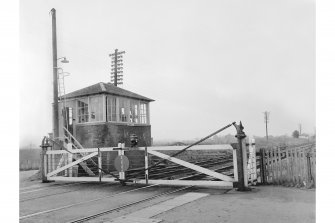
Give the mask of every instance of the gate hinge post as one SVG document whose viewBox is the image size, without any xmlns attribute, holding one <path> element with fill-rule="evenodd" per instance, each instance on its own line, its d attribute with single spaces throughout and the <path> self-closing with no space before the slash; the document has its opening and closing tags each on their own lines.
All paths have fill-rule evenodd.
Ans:
<svg viewBox="0 0 335 223">
<path fill-rule="evenodd" d="M 53 182 L 48 180 L 47 181 L 48 165 L 48 161 L 46 152 L 47 152 L 48 147 L 52 147 L 51 146 L 47 137 L 45 136 L 43 139 L 40 147 L 42 148 L 41 157 L 41 164 L 40 168 L 42 183 L 44 183 Z"/>
<path fill-rule="evenodd" d="M 247 163 L 246 145 L 245 141 L 246 135 L 243 130 L 244 128 L 241 122 L 241 120 L 239 125 L 237 125 L 236 123 L 232 123 L 236 129 L 237 133 L 235 136 L 238 140 L 236 153 L 237 159 L 237 163 L 238 181 L 236 186 L 238 191 L 248 191 L 251 189 L 247 187 L 248 181 L 247 177 L 245 176 L 246 174 Z"/>
</svg>

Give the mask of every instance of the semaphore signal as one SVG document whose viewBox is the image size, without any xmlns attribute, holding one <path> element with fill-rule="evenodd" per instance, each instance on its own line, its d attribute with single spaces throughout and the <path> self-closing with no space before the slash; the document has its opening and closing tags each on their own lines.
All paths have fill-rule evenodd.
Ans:
<svg viewBox="0 0 335 223">
<path fill-rule="evenodd" d="M 124 55 L 125 51 L 120 51 L 119 53 L 118 49 L 115 49 L 115 52 L 109 55 L 111 58 L 111 83 L 115 86 L 122 84 L 123 84 L 123 53 Z"/>
</svg>

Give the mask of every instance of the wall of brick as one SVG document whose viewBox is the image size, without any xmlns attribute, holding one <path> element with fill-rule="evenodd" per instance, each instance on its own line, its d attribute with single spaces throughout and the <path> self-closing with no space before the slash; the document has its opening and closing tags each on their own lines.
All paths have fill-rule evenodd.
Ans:
<svg viewBox="0 0 335 223">
<path fill-rule="evenodd" d="M 151 146 L 151 126 L 130 126 L 122 124 L 108 123 L 100 123 L 98 124 L 75 125 L 75 136 L 78 141 L 82 144 L 84 148 L 109 147 L 117 147 L 118 143 L 125 143 L 125 147 L 130 147 L 130 135 L 135 133 L 138 137 L 138 146 L 141 147 L 147 146 Z M 128 158 L 130 162 L 129 169 L 144 167 L 144 151 L 126 151 L 125 154 Z M 117 152 L 107 152 L 102 156 L 103 169 L 110 171 L 115 171 L 114 165 L 114 161 L 118 154 Z"/>
</svg>

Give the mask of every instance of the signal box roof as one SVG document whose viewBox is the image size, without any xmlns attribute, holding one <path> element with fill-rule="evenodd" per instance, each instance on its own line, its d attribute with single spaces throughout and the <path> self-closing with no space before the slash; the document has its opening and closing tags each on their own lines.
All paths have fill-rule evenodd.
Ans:
<svg viewBox="0 0 335 223">
<path fill-rule="evenodd" d="M 110 83 L 105 83 L 102 82 L 95 84 L 81 89 L 67 94 L 59 98 L 61 99 L 65 98 L 67 99 L 78 98 L 80 97 L 93 95 L 100 94 L 106 94 L 120 96 L 136 99 L 137 99 L 150 102 L 155 100 L 140 95 L 124 89 L 117 87 Z"/>
</svg>

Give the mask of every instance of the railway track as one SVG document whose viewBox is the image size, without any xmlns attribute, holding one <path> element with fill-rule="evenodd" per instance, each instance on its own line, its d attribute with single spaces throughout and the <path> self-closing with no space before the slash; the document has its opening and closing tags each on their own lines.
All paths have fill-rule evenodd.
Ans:
<svg viewBox="0 0 335 223">
<path fill-rule="evenodd" d="M 120 193 L 113 194 L 109 196 L 104 196 L 97 198 L 80 202 L 62 206 L 60 207 L 50 209 L 43 211 L 27 214 L 19 217 L 20 220 L 22 220 L 33 217 L 46 214 L 49 213 L 58 211 L 70 208 L 75 206 L 87 204 L 93 202 L 99 201 L 105 199 L 110 198 L 121 195 L 127 193 L 136 191 L 152 187 L 157 186 L 157 184 L 155 185 L 150 185 L 134 189 L 120 192 Z"/>
<path fill-rule="evenodd" d="M 155 184 L 124 191 L 107 196 L 104 196 L 92 199 L 53 208 L 51 207 L 47 210 L 46 210 L 29 213 L 19 217 L 20 221 L 32 219 L 27 222 L 35 222 L 34 219 L 39 219 L 45 215 L 55 215 L 51 213 L 63 211 L 67 212 L 73 208 L 77 209 L 81 206 L 85 207 L 89 204 L 92 206 L 96 201 L 100 206 L 108 201 L 99 202 L 101 201 L 110 198 L 137 191 L 143 190 L 157 186 L 160 184 Z M 193 170 L 176 164 L 165 166 L 158 166 L 149 171 L 150 179 L 169 179 L 174 175 L 174 179 L 185 180 L 198 180 L 206 178 L 206 180 L 216 180 L 213 178 L 208 178 L 205 174 L 199 173 Z M 194 186 L 187 186 L 185 187 L 173 188 L 173 190 L 164 192 L 141 199 L 123 204 L 119 205 L 115 207 L 92 214 L 84 217 L 69 221 L 67 222 L 84 222 L 111 213 L 148 201 L 184 190 L 185 190 Z M 206 160 L 197 161 L 192 163 L 209 169 L 214 171 L 223 173 L 226 175 L 232 175 L 231 170 L 233 166 L 230 154 Z M 48 191 L 57 188 L 62 188 L 73 185 L 89 183 L 91 182 L 77 182 L 73 183 L 58 185 L 52 185 L 52 188 L 46 188 L 42 187 L 31 190 L 25 190 L 19 194 L 29 194 L 35 192 Z M 42 196 L 25 198 L 19 201 L 20 203 L 58 195 L 59 194 L 69 193 L 78 190 L 70 190 L 68 191 L 58 192 L 54 194 L 47 194 Z M 133 176 L 138 175 L 138 170 L 131 170 L 127 172 L 127 177 L 129 180 Z M 105 185 L 112 184 L 110 183 L 106 183 Z M 137 177 L 137 179 L 141 179 L 141 177 Z"/>
<path fill-rule="evenodd" d="M 91 215 L 81 218 L 67 222 L 68 223 L 80 223 L 92 220 L 93 219 L 100 217 L 107 214 L 125 209 L 134 205 L 148 201 L 166 195 L 174 193 L 190 188 L 195 187 L 193 186 L 186 186 L 172 191 L 166 192 L 156 195 L 137 201 L 128 203 L 124 205 L 114 208 L 100 212 L 96 214 Z M 183 180 L 190 179 L 197 180 L 201 179 L 207 175 L 200 173 L 196 174 L 192 174 L 194 175 L 179 178 L 179 180 Z M 214 169 L 212 170 L 220 172 L 221 171 L 226 170 L 231 168 L 231 165 L 226 165 L 226 166 Z M 233 175 L 233 173 L 232 173 L 228 175 Z"/>
<path fill-rule="evenodd" d="M 114 212 L 122 210 L 135 205 L 149 201 L 154 199 L 160 197 L 178 192 L 192 187 L 194 186 L 184 186 L 186 187 L 179 188 L 172 191 L 165 192 L 143 199 L 133 202 L 128 203 L 118 207 L 103 211 L 96 214 L 91 215 L 81 218 L 67 222 L 68 223 L 80 223 L 88 221 L 102 216 Z"/>
<path fill-rule="evenodd" d="M 30 197 L 26 197 L 22 199 L 20 199 L 21 204 L 23 202 L 30 201 L 43 198 L 57 195 L 67 193 L 78 191 L 82 190 L 82 188 L 76 188 L 78 189 L 74 189 L 66 191 L 60 191 L 55 193 L 49 194 L 44 195 L 35 197 L 34 196 Z M 100 185 L 98 186 L 101 187 L 112 185 L 111 184 L 113 183 L 107 183 L 103 182 L 105 183 L 92 184 L 92 186 Z M 81 182 L 78 184 L 90 184 L 93 182 Z M 76 185 L 78 185 L 77 183 Z"/>
<path fill-rule="evenodd" d="M 74 183 L 69 183 L 63 184 L 51 185 L 47 187 L 40 187 L 32 190 L 24 191 L 23 191 L 19 193 L 20 195 L 30 193 L 42 191 L 47 190 L 53 190 L 54 188 L 65 187 L 74 185 L 79 184 L 84 184 L 89 182 L 76 182 Z"/>
<path fill-rule="evenodd" d="M 109 196 L 104 196 L 97 198 L 81 202 L 71 204 L 49 209 L 44 211 L 41 211 L 20 216 L 20 221 L 31 218 L 60 211 L 78 206 L 86 205 L 90 203 L 92 203 L 106 199 L 122 195 L 128 193 L 138 191 L 157 186 L 161 186 L 158 184 L 153 184 L 155 185 L 150 185 L 138 188 L 120 192 L 120 193 L 113 194 Z M 133 202 L 128 203 L 108 210 L 105 210 L 96 214 L 90 215 L 86 217 L 77 219 L 69 222 L 84 222 L 91 219 L 110 213 L 127 208 L 128 207 L 147 201 L 152 200 L 159 197 L 173 193 L 193 187 L 194 186 L 188 186 L 180 188 L 179 188 L 172 191 L 164 192 L 157 195 L 155 195 Z M 204 174 L 199 173 L 193 175 L 180 178 L 179 179 L 181 180 L 190 178 L 197 179 L 201 179 Z M 225 167 L 216 169 L 214 170 L 219 170 L 225 168 Z"/>
</svg>

